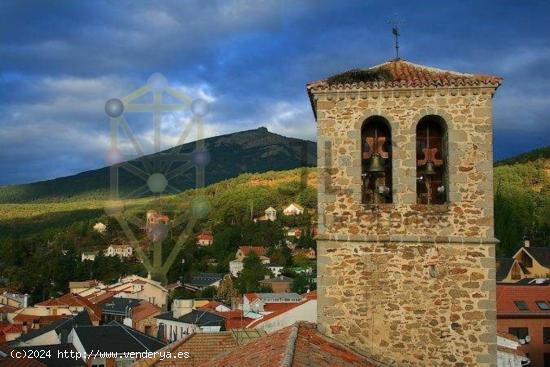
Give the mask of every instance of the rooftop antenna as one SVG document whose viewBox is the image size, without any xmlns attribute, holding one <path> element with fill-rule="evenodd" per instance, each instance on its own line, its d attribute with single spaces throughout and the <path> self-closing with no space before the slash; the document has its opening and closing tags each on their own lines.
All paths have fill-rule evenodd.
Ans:
<svg viewBox="0 0 550 367">
<path fill-rule="evenodd" d="M 395 60 L 400 60 L 399 53 L 399 46 L 400 28 L 404 21 L 400 19 L 400 17 L 396 14 L 394 14 L 394 16 L 387 23 L 392 25 L 392 34 L 394 35 L 395 39 L 395 46 L 394 44 L 395 52 Z"/>
</svg>

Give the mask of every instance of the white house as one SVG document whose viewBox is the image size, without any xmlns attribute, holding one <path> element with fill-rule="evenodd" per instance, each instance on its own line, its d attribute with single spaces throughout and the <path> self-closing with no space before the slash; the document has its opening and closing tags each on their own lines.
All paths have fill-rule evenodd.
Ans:
<svg viewBox="0 0 550 367">
<path fill-rule="evenodd" d="M 214 238 L 212 234 L 210 232 L 204 231 L 197 235 L 197 244 L 200 246 L 207 247 L 212 245 L 213 243 Z"/>
<path fill-rule="evenodd" d="M 133 256 L 133 247 L 127 244 L 122 244 L 124 245 L 111 245 L 107 248 L 105 252 L 105 256 L 117 256 L 120 258 L 128 258 Z"/>
<path fill-rule="evenodd" d="M 283 211 L 283 213 L 285 216 L 289 216 L 302 215 L 304 211 L 304 208 L 298 204 L 294 203 L 291 203 L 290 205 L 286 207 Z"/>
<path fill-rule="evenodd" d="M 279 265 L 273 264 L 269 263 L 271 264 L 265 264 L 265 267 L 268 269 L 272 272 L 275 277 L 280 276 L 282 271 L 284 268 L 284 267 Z"/>
<path fill-rule="evenodd" d="M 229 266 L 230 272 L 232 276 L 237 277 L 239 273 L 243 270 L 244 266 L 243 262 L 239 260 L 233 260 L 229 262 Z"/>
<path fill-rule="evenodd" d="M 81 257 L 81 261 L 95 261 L 96 255 L 97 257 L 97 252 L 95 251 L 88 251 L 86 252 L 82 252 Z"/>
<path fill-rule="evenodd" d="M 528 365 L 529 359 L 521 349 L 521 345 L 518 339 L 513 335 L 509 334 L 497 333 L 497 366 L 508 367 L 519 367 Z"/>
<path fill-rule="evenodd" d="M 254 219 L 255 223 L 257 221 L 268 221 L 268 220 L 273 222 L 274 221 L 277 219 L 277 212 L 275 208 L 271 207 L 269 207 L 263 212 L 266 213 L 262 216 Z"/>
<path fill-rule="evenodd" d="M 219 332 L 224 322 L 224 318 L 214 313 L 204 310 L 198 310 L 194 308 L 194 299 L 188 299 L 186 300 L 178 299 L 173 301 L 172 311 L 163 313 L 155 317 L 159 327 L 159 333 L 165 341 L 170 342 L 180 339 L 188 335 L 198 331 L 207 332 Z"/>
<path fill-rule="evenodd" d="M 97 222 L 93 227 L 93 230 L 101 234 L 103 234 L 105 233 L 107 228 L 105 224 L 101 222 Z"/>
<path fill-rule="evenodd" d="M 314 291 L 303 295 L 299 295 L 295 293 L 259 293 L 245 294 L 244 298 L 243 311 L 247 312 L 247 316 L 252 313 L 260 315 L 260 317 L 253 317 L 256 319 L 248 324 L 246 328 L 260 329 L 265 331 L 271 333 L 293 324 L 299 321 L 317 322 L 317 301 L 316 292 Z"/>
<path fill-rule="evenodd" d="M 168 294 L 168 290 L 159 282 L 148 278 L 144 278 L 136 275 L 129 275 L 118 282 L 109 286 L 104 291 L 115 292 L 120 295 L 118 296 L 125 295 L 131 298 L 135 298 L 147 301 L 161 308 L 166 305 Z"/>
</svg>

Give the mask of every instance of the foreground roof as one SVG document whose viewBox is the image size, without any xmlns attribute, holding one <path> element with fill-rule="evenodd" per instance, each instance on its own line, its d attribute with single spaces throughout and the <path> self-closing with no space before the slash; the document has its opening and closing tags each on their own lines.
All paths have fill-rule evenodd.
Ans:
<svg viewBox="0 0 550 367">
<path fill-rule="evenodd" d="M 168 345 L 158 352 L 166 352 L 170 351 L 174 356 L 186 352 L 190 355 L 189 359 L 176 358 L 160 360 L 160 354 L 153 358 L 145 359 L 138 361 L 134 364 L 135 367 L 158 366 L 196 366 L 209 360 L 222 353 L 229 352 L 236 349 L 240 346 L 257 339 L 266 335 L 265 331 L 255 330 L 250 330 L 244 331 L 237 330 L 233 331 L 229 331 L 213 333 L 195 333 Z"/>
<path fill-rule="evenodd" d="M 527 285 L 505 284 L 497 284 L 497 317 L 550 317 L 550 287 L 543 285 Z"/>
<path fill-rule="evenodd" d="M 72 350 L 73 356 L 76 352 L 74 345 L 67 343 L 51 345 L 43 345 L 20 347 L 13 348 L 17 351 L 34 352 L 37 357 L 34 359 L 49 367 L 73 367 L 86 366 L 86 363 L 80 358 L 66 358 L 65 355 L 70 355 Z M 47 354 L 44 352 L 50 352 Z"/>
<path fill-rule="evenodd" d="M 301 322 L 285 328 L 256 340 L 228 353 L 224 353 L 200 365 L 201 367 L 230 366 L 250 367 L 277 366 L 303 366 L 330 367 L 334 366 L 347 367 L 372 367 L 376 365 L 366 357 L 355 352 L 318 332 L 315 324 Z"/>
<path fill-rule="evenodd" d="M 323 80 L 312 82 L 307 85 L 308 90 L 315 91 L 330 89 L 381 88 L 413 88 L 436 87 L 458 87 L 463 86 L 468 87 L 472 86 L 481 87 L 487 86 L 496 88 L 501 84 L 502 79 L 496 76 L 477 74 L 469 74 L 440 69 L 412 63 L 401 59 L 394 59 L 379 65 L 374 66 L 366 69 L 354 69 L 341 73 L 335 75 Z"/>
<path fill-rule="evenodd" d="M 62 342 L 66 342 L 68 336 L 70 332 L 73 328 L 78 327 L 91 326 L 92 324 L 89 313 L 87 311 L 83 311 L 72 317 L 62 319 L 55 321 L 48 325 L 35 330 L 29 332 L 20 336 L 17 340 L 19 341 L 26 342 L 36 338 L 47 333 L 54 330 L 56 334 L 59 335 Z"/>
<path fill-rule="evenodd" d="M 155 338 L 140 332 L 132 328 L 116 322 L 113 322 L 107 325 L 97 326 L 88 326 L 78 327 L 74 329 L 83 347 L 87 353 L 95 351 L 121 353 L 126 352 L 150 352 L 155 351 L 165 346 L 165 343 Z"/>
</svg>

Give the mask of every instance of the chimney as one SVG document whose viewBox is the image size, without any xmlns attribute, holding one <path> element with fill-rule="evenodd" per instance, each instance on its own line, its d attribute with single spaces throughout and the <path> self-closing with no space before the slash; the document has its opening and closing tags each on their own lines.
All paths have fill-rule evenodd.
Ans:
<svg viewBox="0 0 550 367">
<path fill-rule="evenodd" d="M 172 310 L 173 317 L 177 319 L 178 318 L 189 313 L 193 310 L 194 306 L 194 300 L 192 299 L 177 299 L 173 301 Z"/>
<path fill-rule="evenodd" d="M 270 279 L 270 276 L 268 275 L 264 275 L 264 280 L 266 280 Z"/>
<path fill-rule="evenodd" d="M 528 239 L 524 239 L 524 246 L 525 248 L 529 248 L 530 246 L 530 240 Z"/>
</svg>

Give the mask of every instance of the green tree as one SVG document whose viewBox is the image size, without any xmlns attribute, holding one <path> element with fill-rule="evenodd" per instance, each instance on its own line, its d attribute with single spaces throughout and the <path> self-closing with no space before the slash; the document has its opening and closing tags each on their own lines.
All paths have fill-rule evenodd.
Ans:
<svg viewBox="0 0 550 367">
<path fill-rule="evenodd" d="M 271 272 L 264 267 L 259 258 L 253 251 L 244 260 L 243 265 L 243 269 L 240 273 L 236 281 L 236 286 L 240 293 L 244 293 L 253 292 L 259 291 L 260 287 L 259 281 L 265 278 L 263 277 Z"/>
<path fill-rule="evenodd" d="M 217 296 L 222 300 L 230 304 L 234 298 L 238 297 L 239 293 L 235 286 L 231 275 L 226 275 L 222 281 L 221 281 L 219 286 L 217 290 Z"/>
<path fill-rule="evenodd" d="M 308 288 L 309 285 L 307 276 L 303 273 L 299 273 L 294 279 L 291 287 L 292 291 L 300 294 L 305 293 Z"/>
</svg>

